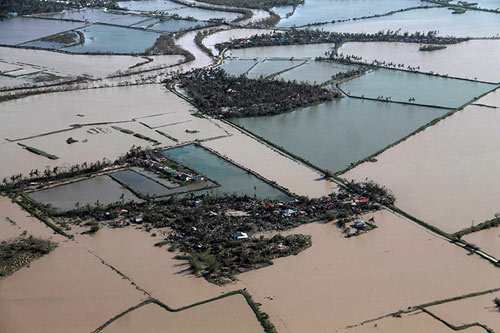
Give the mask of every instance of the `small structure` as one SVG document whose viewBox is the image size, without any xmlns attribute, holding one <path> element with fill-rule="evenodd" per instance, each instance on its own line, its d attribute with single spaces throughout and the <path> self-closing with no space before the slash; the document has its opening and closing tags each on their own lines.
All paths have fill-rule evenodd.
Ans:
<svg viewBox="0 0 500 333">
<path fill-rule="evenodd" d="M 357 222 L 356 222 L 351 226 L 358 230 L 361 230 L 365 228 L 366 224 L 366 222 L 362 220 Z"/>
<path fill-rule="evenodd" d="M 142 224 L 143 222 L 143 217 L 141 216 L 137 216 L 133 218 L 132 217 L 132 222 L 136 224 Z"/>
<path fill-rule="evenodd" d="M 235 236 L 236 238 L 237 239 L 247 239 L 248 237 L 248 235 L 246 233 L 242 232 L 238 232 L 238 234 L 237 232 Z"/>
</svg>

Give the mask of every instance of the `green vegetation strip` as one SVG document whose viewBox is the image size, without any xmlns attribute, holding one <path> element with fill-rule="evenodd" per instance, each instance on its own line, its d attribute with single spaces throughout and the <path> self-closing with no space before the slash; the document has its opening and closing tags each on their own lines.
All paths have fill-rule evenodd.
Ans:
<svg viewBox="0 0 500 333">
<path fill-rule="evenodd" d="M 134 306 L 115 316 L 99 327 L 92 333 L 97 333 L 102 331 L 105 328 L 118 319 L 135 310 L 149 304 L 155 304 L 170 312 L 179 312 L 198 306 L 206 304 L 235 295 L 242 295 L 256 316 L 266 333 L 275 333 L 277 332 L 273 324 L 269 320 L 269 316 L 260 310 L 258 304 L 254 302 L 250 294 L 244 289 L 234 291 L 209 299 L 175 309 L 170 307 L 166 304 L 155 298 L 150 298 Z"/>
<path fill-rule="evenodd" d="M 60 159 L 56 155 L 50 154 L 46 152 L 33 147 L 18 143 L 18 145 L 35 154 L 43 156 L 49 159 L 53 160 Z"/>
<path fill-rule="evenodd" d="M 500 226 L 500 216 L 499 216 L 487 221 L 480 224 L 460 231 L 453 234 L 454 237 L 460 238 L 465 235 L 476 232 Z"/>
<path fill-rule="evenodd" d="M 382 319 L 388 317 L 398 317 L 403 314 L 410 313 L 420 310 L 424 311 L 423 310 L 428 307 L 434 306 L 447 303 L 461 300 L 493 293 L 500 291 L 500 288 L 495 288 L 487 290 L 484 291 L 471 293 L 459 296 L 449 298 L 422 304 L 415 306 L 411 306 L 406 310 L 402 310 L 372 319 L 366 320 L 356 325 L 349 326 L 346 328 L 351 328 L 359 326 Z"/>
<path fill-rule="evenodd" d="M 429 315 L 435 319 L 439 321 L 454 331 L 459 331 L 467 329 L 471 327 L 480 327 L 484 329 L 489 333 L 494 333 L 494 331 L 485 325 L 477 322 L 469 324 L 465 324 L 460 326 L 456 326 L 448 322 L 434 314 L 428 310 L 426 309 L 422 309 L 423 312 Z"/>
<path fill-rule="evenodd" d="M 46 224 L 49 228 L 53 229 L 56 233 L 60 234 L 68 238 L 73 238 L 72 236 L 67 234 L 59 227 L 50 221 L 49 219 L 38 212 L 30 205 L 25 202 L 17 200 L 15 200 L 16 203 L 33 216 L 42 222 Z M 25 196 L 24 194 L 23 197 Z"/>
</svg>

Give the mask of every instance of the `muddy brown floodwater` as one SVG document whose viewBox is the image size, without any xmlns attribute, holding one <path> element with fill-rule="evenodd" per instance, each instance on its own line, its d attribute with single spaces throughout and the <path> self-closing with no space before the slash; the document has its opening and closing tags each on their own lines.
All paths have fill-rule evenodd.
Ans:
<svg viewBox="0 0 500 333">
<path fill-rule="evenodd" d="M 55 242 L 60 242 L 66 240 L 64 236 L 57 234 L 43 223 L 37 219 L 33 217 L 19 206 L 11 201 L 10 198 L 6 197 L 0 196 L 0 241 L 19 236 L 25 231 L 30 235 L 45 239 L 49 239 Z"/>
<path fill-rule="evenodd" d="M 148 233 L 142 230 L 136 230 L 133 226 L 121 229 L 102 229 L 92 237 L 84 236 L 78 237 L 80 243 L 126 275 L 141 287 L 151 293 L 151 295 L 173 308 L 177 308 L 218 296 L 226 292 L 239 289 L 233 286 L 221 287 L 211 284 L 202 278 L 197 278 L 190 274 L 189 267 L 186 262 L 173 259 L 176 254 L 167 251 L 168 245 L 160 248 L 153 245 L 164 238 L 157 231 L 157 237 L 153 237 Z"/>
<path fill-rule="evenodd" d="M 447 232 L 455 232 L 490 219 L 499 211 L 497 201 L 493 199 L 500 195 L 500 148 L 497 143 L 500 139 L 500 132 L 497 125 L 500 121 L 500 114 L 497 109 L 471 105 L 384 152 L 376 157 L 377 162 L 366 162 L 347 172 L 341 177 L 363 181 L 366 177 L 390 188 L 397 198 L 396 205 L 410 214 Z M 498 103 L 500 92 L 498 90 L 477 101 L 477 103 L 489 104 Z"/>
<path fill-rule="evenodd" d="M 239 332 L 244 333 L 263 332 L 263 329 L 256 317 L 243 296 L 239 295 L 236 295 L 178 312 L 169 312 L 155 304 L 149 304 L 133 311 L 120 318 L 104 329 L 102 333 L 119 333 L 148 332 L 152 333 L 159 332 Z"/>
<path fill-rule="evenodd" d="M 344 238 L 338 228 L 331 224 L 308 224 L 295 229 L 290 232 L 312 235 L 312 247 L 295 256 L 274 260 L 274 265 L 238 275 L 241 285 L 247 287 L 257 303 L 263 303 L 262 310 L 270 314 L 270 319 L 280 332 L 323 332 L 339 329 L 416 305 L 432 301 L 498 287 L 500 279 L 500 271 L 486 261 L 467 255 L 466 251 L 435 236 L 409 221 L 387 211 L 368 214 L 365 218 L 374 217 L 378 228 L 366 234 L 353 238 Z"/>
<path fill-rule="evenodd" d="M 54 251 L 31 263 L 29 268 L 23 268 L 9 277 L 0 279 L 0 332 L 89 332 L 97 328 L 110 318 L 145 299 L 145 295 L 120 276 L 104 265 L 84 248 L 71 241 L 59 245 Z"/>
</svg>

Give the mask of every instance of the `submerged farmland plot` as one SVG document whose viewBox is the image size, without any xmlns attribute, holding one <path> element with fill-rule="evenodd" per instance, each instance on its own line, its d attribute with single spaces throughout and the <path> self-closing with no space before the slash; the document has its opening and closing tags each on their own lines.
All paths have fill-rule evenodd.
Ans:
<svg viewBox="0 0 500 333">
<path fill-rule="evenodd" d="M 266 198 L 280 200 L 288 200 L 292 199 L 288 195 L 246 171 L 227 161 L 202 147 L 195 145 L 187 145 L 180 147 L 171 149 L 164 151 L 164 155 L 168 158 L 184 165 L 197 172 L 201 173 L 218 182 L 222 186 L 202 193 L 213 193 L 216 195 L 232 194 L 254 196 L 262 199 Z"/>
<path fill-rule="evenodd" d="M 102 53 L 144 53 L 146 49 L 152 46 L 160 35 L 155 32 L 151 32 L 138 29 L 125 28 L 119 27 L 96 24 L 78 30 L 84 34 L 85 40 L 83 45 L 74 46 L 66 48 L 64 50 L 77 53 L 85 53 L 89 52 Z"/>
<path fill-rule="evenodd" d="M 0 20 L 0 44 L 9 45 L 15 45 L 34 40 L 46 36 L 81 27 L 86 24 L 82 22 L 77 22 L 41 19 L 25 17 L 17 17 L 9 19 Z"/>
<path fill-rule="evenodd" d="M 362 97 L 383 100 L 390 99 L 390 101 L 416 103 L 414 104 L 451 108 L 457 108 L 478 97 L 496 88 L 498 85 L 483 83 L 419 74 L 402 71 L 382 69 L 376 69 L 362 76 L 341 84 L 339 87 L 350 96 Z"/>
<path fill-rule="evenodd" d="M 273 116 L 231 119 L 232 122 L 304 159 L 324 169 L 338 171 L 347 167 L 352 163 L 362 159 L 372 154 L 416 130 L 434 119 L 445 115 L 449 110 L 355 99 L 344 98 L 333 101 L 287 113 Z"/>
<path fill-rule="evenodd" d="M 93 205 L 97 203 L 105 205 L 117 202 L 123 199 L 125 202 L 132 201 L 143 201 L 138 198 L 131 192 L 109 177 L 107 176 L 98 176 L 93 178 L 34 192 L 29 194 L 31 198 L 43 204 L 49 204 L 54 208 L 58 210 L 69 210 L 77 208 L 77 206 L 82 207 L 88 204 Z"/>
<path fill-rule="evenodd" d="M 393 11 L 412 7 L 421 6 L 423 2 L 416 0 L 404 0 L 400 1 L 384 0 L 352 0 L 348 1 L 338 0 L 307 0 L 305 3 L 298 6 L 290 17 L 280 20 L 277 27 L 286 27 L 301 26 L 318 22 L 329 22 L 335 20 L 342 20 L 382 14 Z M 284 11 L 278 10 L 283 13 L 286 9 Z"/>
</svg>

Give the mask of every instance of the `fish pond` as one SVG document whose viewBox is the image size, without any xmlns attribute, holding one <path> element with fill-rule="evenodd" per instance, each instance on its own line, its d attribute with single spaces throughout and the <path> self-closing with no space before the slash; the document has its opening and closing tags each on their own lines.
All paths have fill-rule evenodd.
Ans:
<svg viewBox="0 0 500 333">
<path fill-rule="evenodd" d="M 145 196 L 170 196 L 172 195 L 197 191 L 203 189 L 212 188 L 218 185 L 209 180 L 193 181 L 189 182 L 184 185 L 172 182 L 164 178 L 160 178 L 155 174 L 149 171 L 141 169 L 136 170 L 125 170 L 112 173 L 110 176 L 121 183 L 125 184 L 134 190 Z"/>
<path fill-rule="evenodd" d="M 417 32 L 426 33 L 430 31 L 438 31 L 438 36 L 472 37 L 476 38 L 483 37 L 492 37 L 499 36 L 500 28 L 500 18 L 499 14 L 473 10 L 470 10 L 463 14 L 452 14 L 452 11 L 446 8 L 434 8 L 430 9 L 417 9 L 409 11 L 396 13 L 389 16 L 331 24 L 320 25 L 313 27 L 329 31 L 356 33 L 375 33 L 389 30 L 413 33 Z"/>
<path fill-rule="evenodd" d="M 232 122 L 306 160 L 321 168 L 336 171 L 342 170 L 352 163 L 365 158 L 404 137 L 431 121 L 446 114 L 450 110 L 347 98 L 337 100 L 279 115 L 260 117 L 231 119 Z"/>
<path fill-rule="evenodd" d="M 137 197 L 130 191 L 118 183 L 108 176 L 103 175 L 84 180 L 71 183 L 34 192 L 29 194 L 32 199 L 43 204 L 50 204 L 55 209 L 64 211 L 76 208 L 77 206 L 82 207 L 88 204 L 93 205 L 98 204 L 106 205 L 123 200 L 125 202 L 132 201 L 139 202 L 143 201 Z"/>
<path fill-rule="evenodd" d="M 73 11 L 67 11 L 50 15 L 43 16 L 52 19 L 75 20 L 89 22 L 102 22 L 119 25 L 123 25 L 127 26 L 149 18 L 146 16 L 131 15 L 124 13 L 123 14 L 104 11 L 103 9 L 93 8 L 83 9 L 85 10 Z"/>
<path fill-rule="evenodd" d="M 260 62 L 255 66 L 250 69 L 247 74 L 247 77 L 252 78 L 258 78 L 262 76 L 264 77 L 288 70 L 291 68 L 305 64 L 304 61 L 300 60 L 296 61 L 282 60 L 265 60 L 262 62 Z"/>
<path fill-rule="evenodd" d="M 294 81 L 307 83 L 311 84 L 316 83 L 320 84 L 332 80 L 332 77 L 340 73 L 355 70 L 357 66 L 341 64 L 340 63 L 317 61 L 312 61 L 282 73 L 274 78 L 289 81 Z"/>
<path fill-rule="evenodd" d="M 201 28 L 206 26 L 209 24 L 208 22 L 192 20 L 176 19 L 171 19 L 157 23 L 149 27 L 149 29 L 154 30 L 165 32 L 177 32 L 183 30 L 188 30 L 196 28 Z"/>
<path fill-rule="evenodd" d="M 342 20 L 384 14 L 393 11 L 412 7 L 421 6 L 423 2 L 416 0 L 400 0 L 396 1 L 390 0 L 351 0 L 347 1 L 343 0 L 306 0 L 304 4 L 298 5 L 293 14 L 287 18 L 283 18 L 277 25 L 279 27 L 286 27 L 301 26 L 318 22 L 330 22 L 334 20 Z M 276 7 L 272 9 L 280 15 L 290 10 L 289 7 L 282 8 Z"/>
<path fill-rule="evenodd" d="M 248 58 L 253 59 L 262 58 L 283 58 L 290 59 L 291 57 L 298 58 L 311 58 L 321 56 L 325 56 L 325 54 L 329 52 L 335 47 L 335 43 L 321 43 L 317 44 L 293 45 L 260 47 L 237 49 L 233 49 L 228 52 L 228 56 L 238 58 Z"/>
<path fill-rule="evenodd" d="M 225 59 L 219 68 L 224 70 L 224 71 L 230 75 L 237 76 L 239 76 L 246 73 L 249 69 L 256 65 L 256 61 L 252 60 L 229 59 Z"/>
<path fill-rule="evenodd" d="M 95 24 L 79 30 L 84 34 L 85 40 L 84 44 L 65 48 L 66 51 L 77 53 L 119 53 L 124 54 L 139 53 L 143 53 L 154 44 L 156 40 L 160 35 L 159 33 L 146 31 L 139 29 L 124 28 L 99 24 Z"/>
<path fill-rule="evenodd" d="M 498 85 L 457 79 L 445 78 L 436 76 L 414 73 L 404 71 L 385 69 L 377 69 L 359 77 L 341 84 L 340 88 L 349 95 L 359 97 L 363 96 L 368 98 L 381 99 L 389 98 L 393 101 L 414 103 L 422 105 L 446 107 L 451 108 L 457 108 L 482 95 L 496 88 Z"/>
<path fill-rule="evenodd" d="M 76 22 L 57 20 L 50 20 L 25 17 L 17 17 L 15 18 L 0 20 L 0 44 L 11 45 L 15 45 L 44 37 L 50 35 L 84 26 L 84 22 Z"/>
<path fill-rule="evenodd" d="M 166 157 L 210 178 L 218 182 L 221 186 L 217 188 L 201 192 L 195 192 L 198 194 L 233 195 L 231 194 L 254 196 L 261 198 L 266 198 L 280 200 L 291 200 L 292 198 L 283 192 L 244 170 L 200 146 L 192 144 L 163 151 Z"/>
</svg>

